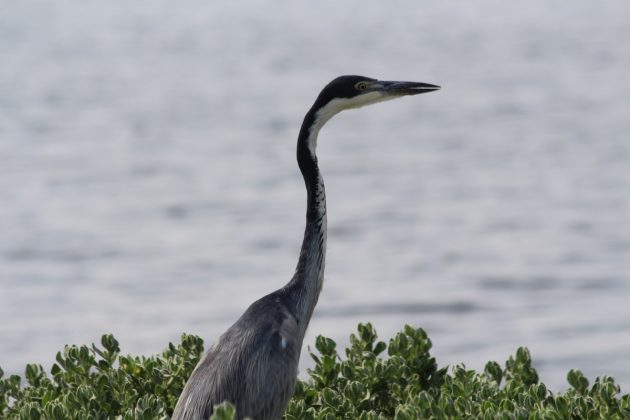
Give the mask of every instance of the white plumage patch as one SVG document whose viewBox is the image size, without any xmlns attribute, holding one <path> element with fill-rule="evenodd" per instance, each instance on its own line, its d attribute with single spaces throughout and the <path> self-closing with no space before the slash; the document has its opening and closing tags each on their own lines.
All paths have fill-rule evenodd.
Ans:
<svg viewBox="0 0 630 420">
<path fill-rule="evenodd" d="M 308 145 L 311 153 L 315 154 L 318 133 L 325 123 L 331 119 L 335 115 L 344 110 L 358 108 L 368 105 L 396 98 L 396 96 L 388 95 L 381 91 L 372 91 L 349 98 L 337 98 L 333 99 L 329 102 L 317 112 L 313 126 L 311 128 Z"/>
</svg>

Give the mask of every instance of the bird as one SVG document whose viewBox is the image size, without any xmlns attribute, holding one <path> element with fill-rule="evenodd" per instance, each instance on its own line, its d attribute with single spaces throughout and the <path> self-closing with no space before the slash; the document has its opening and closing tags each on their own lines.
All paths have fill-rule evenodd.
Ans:
<svg viewBox="0 0 630 420">
<path fill-rule="evenodd" d="M 305 183 L 307 195 L 305 231 L 297 265 L 293 276 L 285 286 L 259 299 L 250 305 L 238 320 L 221 335 L 217 343 L 207 351 L 195 367 L 178 400 L 172 416 L 172 420 L 189 420 L 208 419 L 217 404 L 227 401 L 235 406 L 238 419 L 273 420 L 281 418 L 293 394 L 297 379 L 299 358 L 304 337 L 323 286 L 327 236 L 327 217 L 325 189 L 316 153 L 318 135 L 323 125 L 339 112 L 397 98 L 440 90 L 440 86 L 418 82 L 384 81 L 362 76 L 346 75 L 336 78 L 326 85 L 304 117 L 297 140 L 297 162 Z"/>
</svg>

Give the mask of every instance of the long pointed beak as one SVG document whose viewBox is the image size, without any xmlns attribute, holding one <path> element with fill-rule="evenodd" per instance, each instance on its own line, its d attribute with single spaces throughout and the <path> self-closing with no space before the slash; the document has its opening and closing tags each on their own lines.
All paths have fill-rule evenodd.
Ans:
<svg viewBox="0 0 630 420">
<path fill-rule="evenodd" d="M 435 91 L 441 89 L 441 87 L 436 85 L 426 83 L 418 82 L 410 82 L 388 81 L 381 81 L 384 91 L 388 94 L 396 96 L 415 95 Z"/>
</svg>

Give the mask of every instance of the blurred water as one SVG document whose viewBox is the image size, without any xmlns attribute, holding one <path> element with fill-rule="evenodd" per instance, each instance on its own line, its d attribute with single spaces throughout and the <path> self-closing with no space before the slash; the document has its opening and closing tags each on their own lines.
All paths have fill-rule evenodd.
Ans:
<svg viewBox="0 0 630 420">
<path fill-rule="evenodd" d="M 339 74 L 355 73 L 384 78 L 417 80 L 443 85 L 443 91 L 346 113 L 334 119 L 321 133 L 318 151 L 329 198 L 329 246 L 326 283 L 306 341 L 324 333 L 344 343 L 358 321 L 371 321 L 385 338 L 407 323 L 423 327 L 430 333 L 438 361 L 479 368 L 489 359 L 502 361 L 520 345 L 529 346 L 544 382 L 562 390 L 569 368 L 580 368 L 589 376 L 613 374 L 627 393 L 630 382 L 630 103 L 628 6 L 622 2 L 532 2 L 509 4 L 502 1 L 375 4 L 354 1 L 233 3 L 192 1 L 186 3 L 59 0 L 55 1 L 3 1 L 0 18 L 0 364 L 8 373 L 20 372 L 27 361 L 49 364 L 63 344 L 97 342 L 102 333 L 114 332 L 127 352 L 157 353 L 184 331 L 201 335 L 210 343 L 256 298 L 283 285 L 291 277 L 303 232 L 305 195 L 293 154 L 300 120 L 323 84 Z M 303 355 L 302 370 L 310 364 Z"/>
</svg>

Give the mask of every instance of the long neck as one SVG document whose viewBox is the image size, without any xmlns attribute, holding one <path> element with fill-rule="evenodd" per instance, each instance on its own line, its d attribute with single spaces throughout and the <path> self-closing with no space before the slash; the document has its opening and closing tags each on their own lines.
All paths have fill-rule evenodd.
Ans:
<svg viewBox="0 0 630 420">
<path fill-rule="evenodd" d="M 306 226 L 299 259 L 294 276 L 284 289 L 288 297 L 287 302 L 297 318 L 300 331 L 303 337 L 318 299 L 322 287 L 325 262 L 327 227 L 325 189 L 323 179 L 320 173 L 315 152 L 318 133 L 323 124 L 317 114 L 312 110 L 306 114 L 297 142 L 297 159 L 299 167 L 303 176 L 307 192 Z"/>
</svg>

